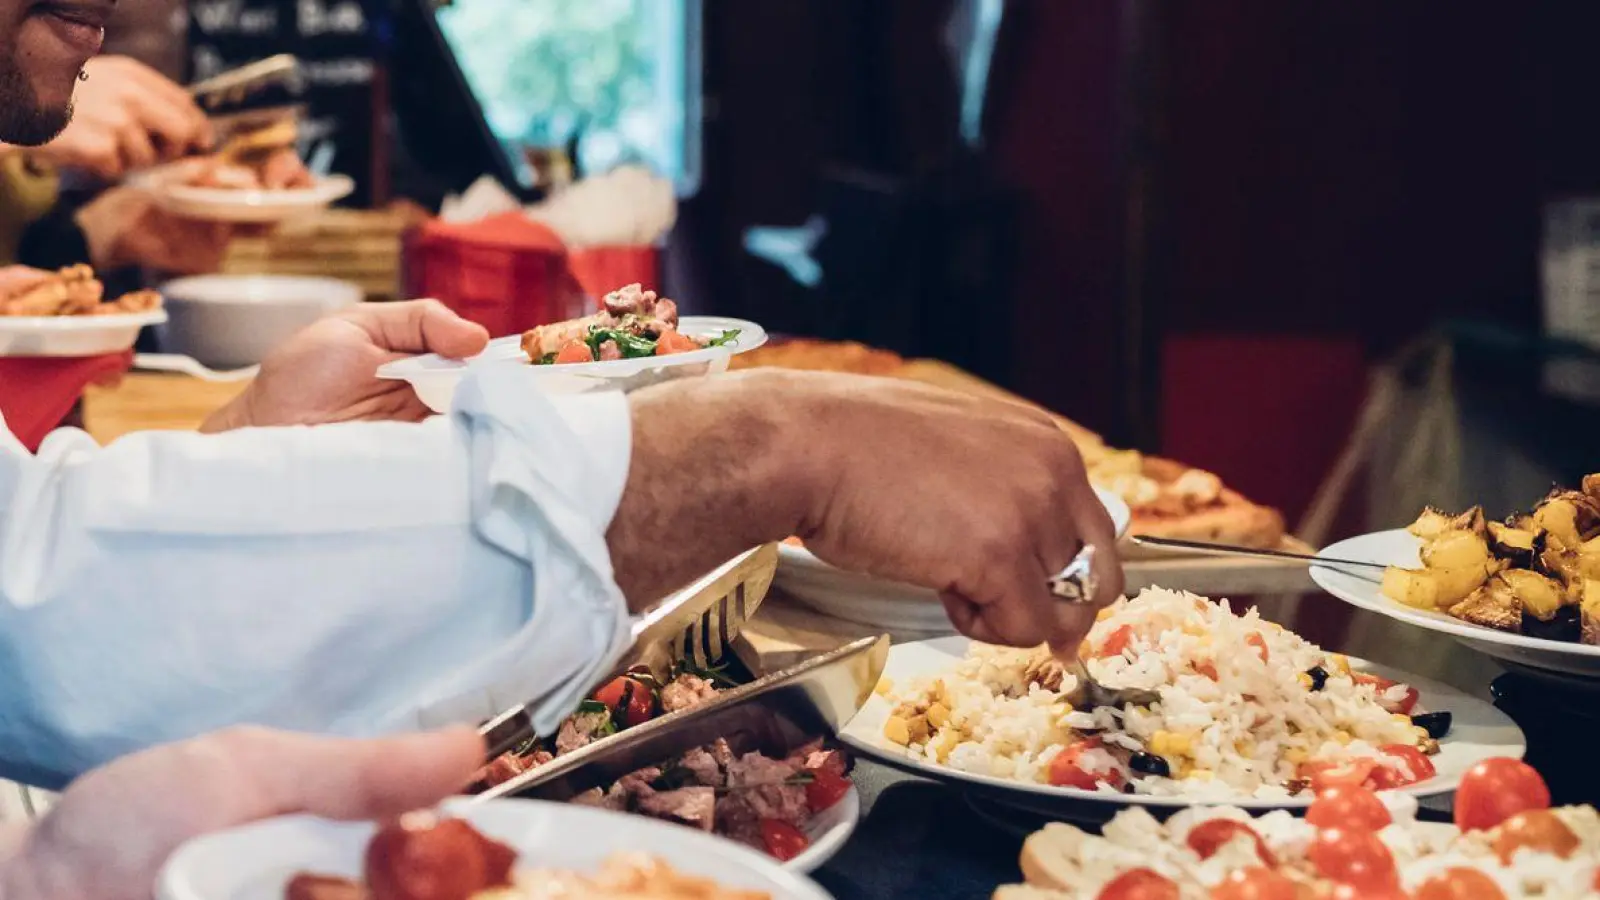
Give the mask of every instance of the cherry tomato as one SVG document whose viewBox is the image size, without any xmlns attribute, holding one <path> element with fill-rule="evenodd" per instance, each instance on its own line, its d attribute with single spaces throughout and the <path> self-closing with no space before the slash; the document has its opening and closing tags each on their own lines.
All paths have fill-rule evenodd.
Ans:
<svg viewBox="0 0 1600 900">
<path fill-rule="evenodd" d="M 1261 837 L 1248 824 L 1230 819 L 1214 819 L 1202 823 L 1191 829 L 1186 839 L 1187 844 L 1202 860 L 1211 858 L 1222 847 L 1240 837 L 1247 837 L 1253 841 L 1258 858 L 1269 867 L 1276 865 L 1275 858 Z"/>
<path fill-rule="evenodd" d="M 1363 758 L 1344 761 L 1312 761 L 1301 764 L 1299 768 L 1300 777 L 1309 781 L 1313 790 L 1318 794 L 1335 787 L 1364 787 L 1376 764 L 1373 760 Z"/>
<path fill-rule="evenodd" d="M 847 762 L 843 753 L 837 750 L 829 750 L 824 752 L 816 762 L 808 763 L 807 769 L 815 773 L 826 772 L 841 778 L 846 776 L 848 769 Z"/>
<path fill-rule="evenodd" d="M 1392 854 L 1375 833 L 1361 829 L 1332 828 L 1319 831 L 1308 850 L 1308 859 L 1323 878 L 1363 891 L 1398 890 L 1398 875 Z"/>
<path fill-rule="evenodd" d="M 1120 875 L 1105 885 L 1097 896 L 1097 900 L 1178 900 L 1181 896 L 1178 886 L 1174 882 L 1151 870 L 1142 868 L 1131 870 Z"/>
<path fill-rule="evenodd" d="M 1494 850 L 1505 865 L 1509 865 L 1516 850 L 1527 849 L 1550 854 L 1562 859 L 1569 858 L 1579 845 L 1579 840 L 1569 827 L 1550 809 L 1525 811 L 1513 815 L 1502 823 L 1493 843 Z"/>
<path fill-rule="evenodd" d="M 1400 683 L 1373 675 L 1362 673 L 1354 673 L 1351 677 L 1356 684 L 1365 684 L 1374 686 L 1379 696 L 1380 703 L 1387 712 L 1410 715 L 1418 701 L 1418 691 L 1407 684 L 1403 697 L 1398 701 L 1389 700 L 1385 696 L 1390 689 Z"/>
<path fill-rule="evenodd" d="M 1378 764 L 1374 769 L 1368 780 L 1376 790 L 1388 790 L 1420 782 L 1433 777 L 1436 773 L 1436 769 L 1425 753 L 1414 747 L 1403 745 L 1387 745 L 1379 749 L 1381 753 L 1401 762 L 1410 774 L 1388 765 Z"/>
<path fill-rule="evenodd" d="M 1093 773 L 1082 768 L 1079 763 L 1084 753 L 1100 747 L 1102 742 L 1096 737 L 1076 743 L 1063 750 L 1052 759 L 1049 770 L 1049 783 L 1054 786 L 1093 790 L 1103 783 L 1120 788 L 1125 779 L 1120 771 L 1105 773 Z"/>
<path fill-rule="evenodd" d="M 1373 792 L 1362 787 L 1335 786 L 1319 793 L 1307 811 L 1305 818 L 1308 823 L 1318 828 L 1359 828 L 1371 831 L 1381 830 L 1393 821 L 1389 811 Z"/>
<path fill-rule="evenodd" d="M 1210 900 L 1297 900 L 1298 888 L 1292 880 L 1274 871 L 1264 868 L 1250 868 L 1231 871 L 1225 879 L 1210 891 Z"/>
<path fill-rule="evenodd" d="M 1246 644 L 1256 649 L 1257 654 L 1263 663 L 1268 662 L 1270 656 L 1265 639 L 1260 633 L 1253 632 L 1246 637 Z"/>
<path fill-rule="evenodd" d="M 826 769 L 812 771 L 812 778 L 805 786 L 807 805 L 811 812 L 818 813 L 831 807 L 846 795 L 850 789 L 852 783 L 843 776 Z"/>
<path fill-rule="evenodd" d="M 761 837 L 767 853 L 780 861 L 786 862 L 797 856 L 809 847 L 809 838 L 795 826 L 778 819 L 765 819 L 760 822 Z"/>
<path fill-rule="evenodd" d="M 674 330 L 667 330 L 662 332 L 657 341 L 655 355 L 667 355 L 693 351 L 703 349 L 702 345 L 697 341 Z"/>
<path fill-rule="evenodd" d="M 1121 655 L 1127 648 L 1133 635 L 1133 628 L 1129 625 L 1122 625 L 1111 632 L 1101 644 L 1096 652 L 1097 657 L 1103 658 Z"/>
<path fill-rule="evenodd" d="M 1219 681 L 1219 676 L 1214 664 L 1208 661 L 1205 661 L 1194 664 L 1195 671 L 1200 674 L 1213 681 Z"/>
<path fill-rule="evenodd" d="M 373 900 L 466 900 L 478 892 L 508 883 L 507 879 L 514 852 L 483 837 L 462 819 L 439 819 L 424 815 L 403 817 L 400 822 L 381 828 L 369 843 L 365 859 L 365 880 Z"/>
<path fill-rule="evenodd" d="M 1520 811 L 1549 809 L 1551 800 L 1549 790 L 1541 776 L 1533 768 L 1522 761 L 1508 758 L 1495 758 L 1476 764 L 1464 777 L 1454 799 L 1454 816 L 1456 825 L 1464 831 L 1492 829 Z"/>
<path fill-rule="evenodd" d="M 560 349 L 555 358 L 557 364 L 583 363 L 595 361 L 593 353 L 587 344 L 580 340 L 574 340 L 569 342 Z"/>
<path fill-rule="evenodd" d="M 655 716 L 656 700 L 652 689 L 642 681 L 626 676 L 620 676 L 600 688 L 594 695 L 595 700 L 605 705 L 616 716 L 620 708 L 622 723 L 628 727 L 634 727 L 650 720 Z"/>
<path fill-rule="evenodd" d="M 1414 900 L 1505 900 L 1504 894 L 1494 880 L 1482 872 L 1472 868 L 1456 867 L 1434 874 L 1419 885 L 1414 893 Z"/>
</svg>

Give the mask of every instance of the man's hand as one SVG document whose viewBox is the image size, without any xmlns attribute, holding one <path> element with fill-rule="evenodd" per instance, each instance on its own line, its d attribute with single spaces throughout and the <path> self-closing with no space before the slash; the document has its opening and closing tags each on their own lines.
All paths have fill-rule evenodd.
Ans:
<svg viewBox="0 0 1600 900">
<path fill-rule="evenodd" d="M 107 189 L 76 213 L 75 220 L 84 234 L 93 267 L 103 270 L 140 266 L 184 275 L 216 272 L 236 228 L 231 224 L 181 218 L 164 211 L 147 192 L 135 188 L 118 186 Z"/>
<path fill-rule="evenodd" d="M 189 838 L 279 815 L 302 812 L 343 820 L 381 819 L 429 806 L 465 788 L 482 762 L 485 747 L 476 732 L 467 728 L 390 739 L 358 741 L 240 728 L 136 753 L 90 773 L 73 783 L 49 814 L 12 845 L 13 854 L 0 862 L 0 894 L 8 898 L 93 898 L 97 900 L 148 900 L 163 862 Z"/>
<path fill-rule="evenodd" d="M 635 445 L 627 485 L 607 536 L 618 580 L 633 605 L 640 608 L 750 546 L 798 534 L 821 559 L 843 568 L 938 590 L 955 627 L 977 640 L 1023 646 L 1045 643 L 1074 646 L 1092 624 L 1095 611 L 1120 595 L 1122 581 L 1113 525 L 1088 483 L 1083 464 L 1070 439 L 1045 415 L 1017 404 L 963 395 L 892 380 L 806 372 L 754 371 L 651 387 L 631 395 Z M 1096 547 L 1097 592 L 1093 603 L 1068 607 L 1050 594 L 1046 582 L 1070 562 L 1085 542 Z"/>
<path fill-rule="evenodd" d="M 419 421 L 430 414 L 407 382 L 377 379 L 375 372 L 381 365 L 409 355 L 431 352 L 460 359 L 480 353 L 488 343 L 487 330 L 458 316 L 434 299 L 416 301 L 364 304 L 322 319 L 303 330 L 268 356 L 254 382 L 237 399 L 208 419 L 201 431 L 216 432 L 247 426 L 314 424 L 363 420 Z"/>
<path fill-rule="evenodd" d="M 72 122 L 54 140 L 32 152 L 60 166 L 86 169 L 108 180 L 116 180 L 129 171 L 172 160 L 210 147 L 213 137 L 209 120 L 185 90 L 149 67 L 128 57 L 107 56 L 93 58 L 84 66 L 89 78 L 75 87 Z"/>
</svg>

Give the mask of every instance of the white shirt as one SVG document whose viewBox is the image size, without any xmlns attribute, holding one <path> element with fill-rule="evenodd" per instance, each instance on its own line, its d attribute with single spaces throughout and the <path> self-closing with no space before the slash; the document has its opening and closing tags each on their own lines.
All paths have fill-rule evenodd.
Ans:
<svg viewBox="0 0 1600 900">
<path fill-rule="evenodd" d="M 629 457 L 630 417 L 622 394 L 543 397 L 519 369 L 477 374 L 461 385 L 454 414 L 420 424 L 380 423 L 246 430 L 219 435 L 150 432 L 127 436 L 102 449 L 80 430 L 61 430 L 49 436 L 35 457 L 0 426 L 0 776 L 52 787 L 134 749 L 239 723 L 358 736 L 485 719 L 517 704 L 538 699 L 538 729 L 549 734 L 625 649 L 629 614 L 612 576 L 604 535 L 623 491 Z"/>
</svg>

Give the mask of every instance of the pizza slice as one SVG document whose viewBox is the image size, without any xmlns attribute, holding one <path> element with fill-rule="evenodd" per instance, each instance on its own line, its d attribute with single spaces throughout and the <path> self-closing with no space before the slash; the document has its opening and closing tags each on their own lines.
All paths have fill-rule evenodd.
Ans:
<svg viewBox="0 0 1600 900">
<path fill-rule="evenodd" d="M 1120 496 L 1129 506 L 1131 511 L 1130 534 L 1230 544 L 1254 548 L 1276 548 L 1286 536 L 1282 514 L 1252 502 L 1222 483 L 1217 475 L 1175 461 L 1128 450 L 1109 450 L 1097 459 L 1087 460 L 1091 482 Z"/>
</svg>

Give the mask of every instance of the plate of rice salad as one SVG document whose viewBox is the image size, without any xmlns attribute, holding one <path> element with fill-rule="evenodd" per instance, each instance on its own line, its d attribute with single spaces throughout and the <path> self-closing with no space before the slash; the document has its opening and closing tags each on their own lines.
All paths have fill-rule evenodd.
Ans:
<svg viewBox="0 0 1600 900">
<path fill-rule="evenodd" d="M 926 776 L 961 782 L 1013 804 L 1047 809 L 1063 800 L 1173 807 L 1197 804 L 1229 804 L 1260 809 L 1307 807 L 1315 791 L 1338 783 L 1431 796 L 1452 791 L 1472 765 L 1492 757 L 1521 757 L 1526 745 L 1519 727 L 1490 704 L 1447 687 L 1323 650 L 1250 611 L 1234 615 L 1227 604 L 1180 592 L 1152 588 L 1105 609 L 1080 650 L 1088 673 L 1117 705 L 1092 705 L 1078 679 L 1045 649 L 1000 649 L 953 636 L 892 647 L 878 692 L 840 735 L 857 750 Z"/>
<path fill-rule="evenodd" d="M 1379 795 L 1358 787 L 1320 794 L 1302 819 L 1282 810 L 1255 817 L 1236 807 L 1198 807 L 1179 811 L 1162 823 L 1140 807 L 1121 811 L 1095 836 L 1068 824 L 1052 823 L 1027 838 L 1019 860 L 1026 884 L 999 887 L 992 900 L 1249 900 L 1318 900 L 1325 897 L 1358 900 L 1573 900 L 1600 894 L 1600 815 L 1591 806 L 1550 807 L 1550 793 L 1538 773 L 1519 760 L 1486 760 L 1463 777 L 1453 823 L 1418 821 L 1416 799 L 1398 793 Z"/>
</svg>

